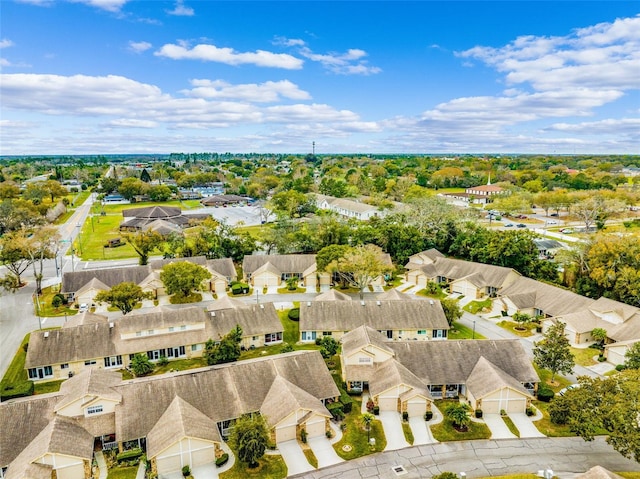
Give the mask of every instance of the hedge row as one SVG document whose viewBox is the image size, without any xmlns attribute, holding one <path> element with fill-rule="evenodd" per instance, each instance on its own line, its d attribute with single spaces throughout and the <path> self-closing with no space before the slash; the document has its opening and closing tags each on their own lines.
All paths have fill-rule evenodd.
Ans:
<svg viewBox="0 0 640 479">
<path fill-rule="evenodd" d="M 143 454 L 143 452 L 141 448 L 135 448 L 130 450 L 124 451 L 116 455 L 116 458 L 117 462 L 121 462 L 127 460 L 135 459 L 139 457 Z"/>
<path fill-rule="evenodd" d="M 34 383 L 31 381 L 26 380 L 4 385 L 0 393 L 0 401 L 6 401 L 10 399 L 22 397 L 30 396 L 34 394 Z"/>
</svg>

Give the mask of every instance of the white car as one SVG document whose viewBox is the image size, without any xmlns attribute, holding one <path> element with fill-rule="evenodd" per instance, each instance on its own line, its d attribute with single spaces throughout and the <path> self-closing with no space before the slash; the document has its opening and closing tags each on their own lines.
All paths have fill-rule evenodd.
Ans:
<svg viewBox="0 0 640 479">
<path fill-rule="evenodd" d="M 547 220 L 547 224 L 551 225 L 555 225 L 559 223 L 555 220 Z"/>
<path fill-rule="evenodd" d="M 89 308 L 88 304 L 84 303 L 81 303 L 79 309 L 79 313 L 87 312 L 89 309 Z"/>
<path fill-rule="evenodd" d="M 567 391 L 581 387 L 579 383 L 575 383 L 577 384 L 572 384 L 560 390 L 558 393 L 559 396 L 564 396 L 567 392 Z"/>
</svg>

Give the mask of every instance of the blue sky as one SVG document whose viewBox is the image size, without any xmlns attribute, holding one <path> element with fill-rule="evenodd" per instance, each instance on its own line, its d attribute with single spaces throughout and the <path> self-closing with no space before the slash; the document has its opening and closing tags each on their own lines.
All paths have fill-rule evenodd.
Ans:
<svg viewBox="0 0 640 479">
<path fill-rule="evenodd" d="M 317 153 L 640 153 L 640 8 L 638 2 L 594 1 L 470 1 L 356 2 L 266 1 L 0 0 L 0 155 L 203 152 L 257 152 L 308 153 L 314 140 Z"/>
</svg>

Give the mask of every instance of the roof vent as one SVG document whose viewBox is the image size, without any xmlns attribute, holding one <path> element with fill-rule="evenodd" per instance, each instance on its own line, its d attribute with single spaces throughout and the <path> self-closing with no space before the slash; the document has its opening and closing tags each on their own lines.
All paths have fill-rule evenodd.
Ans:
<svg viewBox="0 0 640 479">
<path fill-rule="evenodd" d="M 429 304 L 432 305 L 434 305 L 434 301 L 433 300 L 429 300 Z"/>
<path fill-rule="evenodd" d="M 264 304 L 260 304 L 260 308 L 263 309 L 264 309 Z"/>
<path fill-rule="evenodd" d="M 109 326 L 110 329 L 114 327 L 114 323 L 112 321 L 111 323 L 110 321 Z"/>
<path fill-rule="evenodd" d="M 212 317 L 216 317 L 216 312 L 214 311 L 211 312 Z"/>
<path fill-rule="evenodd" d="M 381 306 L 381 302 L 380 301 L 376 301 L 377 306 Z"/>
<path fill-rule="evenodd" d="M 307 301 L 307 307 L 310 307 L 311 305 L 311 301 Z"/>
<path fill-rule="evenodd" d="M 362 306 L 365 306 L 365 301 L 362 300 L 361 303 Z"/>
<path fill-rule="evenodd" d="M 44 333 L 44 338 L 48 338 L 49 336 L 49 332 L 47 331 L 45 332 Z"/>
</svg>

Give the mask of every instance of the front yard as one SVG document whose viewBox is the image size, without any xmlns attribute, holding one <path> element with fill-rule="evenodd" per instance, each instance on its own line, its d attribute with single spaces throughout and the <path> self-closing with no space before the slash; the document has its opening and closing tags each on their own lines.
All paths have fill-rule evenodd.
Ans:
<svg viewBox="0 0 640 479">
<path fill-rule="evenodd" d="M 467 440 L 488 439 L 491 437 L 491 432 L 485 424 L 473 422 L 470 423 L 466 432 L 460 432 L 454 429 L 452 421 L 445 416 L 444 420 L 440 423 L 429 427 L 435 439 L 441 442 L 448 441 L 458 441 Z M 444 414 L 448 406 L 459 402 L 459 399 L 442 399 L 433 401 L 437 408 Z"/>
<path fill-rule="evenodd" d="M 227 471 L 219 474 L 219 479 L 244 479 L 248 478 L 265 479 L 281 479 L 287 477 L 287 467 L 284 461 L 280 455 L 264 455 L 258 462 L 258 467 L 252 469 L 248 468 L 246 464 L 236 460 L 233 467 Z"/>
<path fill-rule="evenodd" d="M 452 340 L 467 339 L 487 339 L 486 337 L 480 334 L 476 330 L 474 334 L 473 328 L 469 328 L 457 322 L 454 322 L 451 330 L 448 331 L 448 339 Z"/>
<path fill-rule="evenodd" d="M 518 336 L 523 337 L 529 337 L 533 335 L 535 331 L 536 325 L 535 323 L 525 323 L 523 324 L 508 320 L 504 320 L 496 324 L 509 332 L 510 332 Z"/>
<path fill-rule="evenodd" d="M 375 446 L 371 446 L 367 441 L 367 432 L 361 418 L 361 401 L 353 397 L 354 400 L 351 412 L 346 415 L 343 423 L 345 426 L 342 439 L 338 442 L 334 444 L 334 448 L 339 456 L 346 460 L 352 459 L 377 452 L 383 451 L 386 446 L 386 439 L 381 422 L 376 418 L 371 424 L 369 434 L 370 438 L 375 438 Z"/>
</svg>

